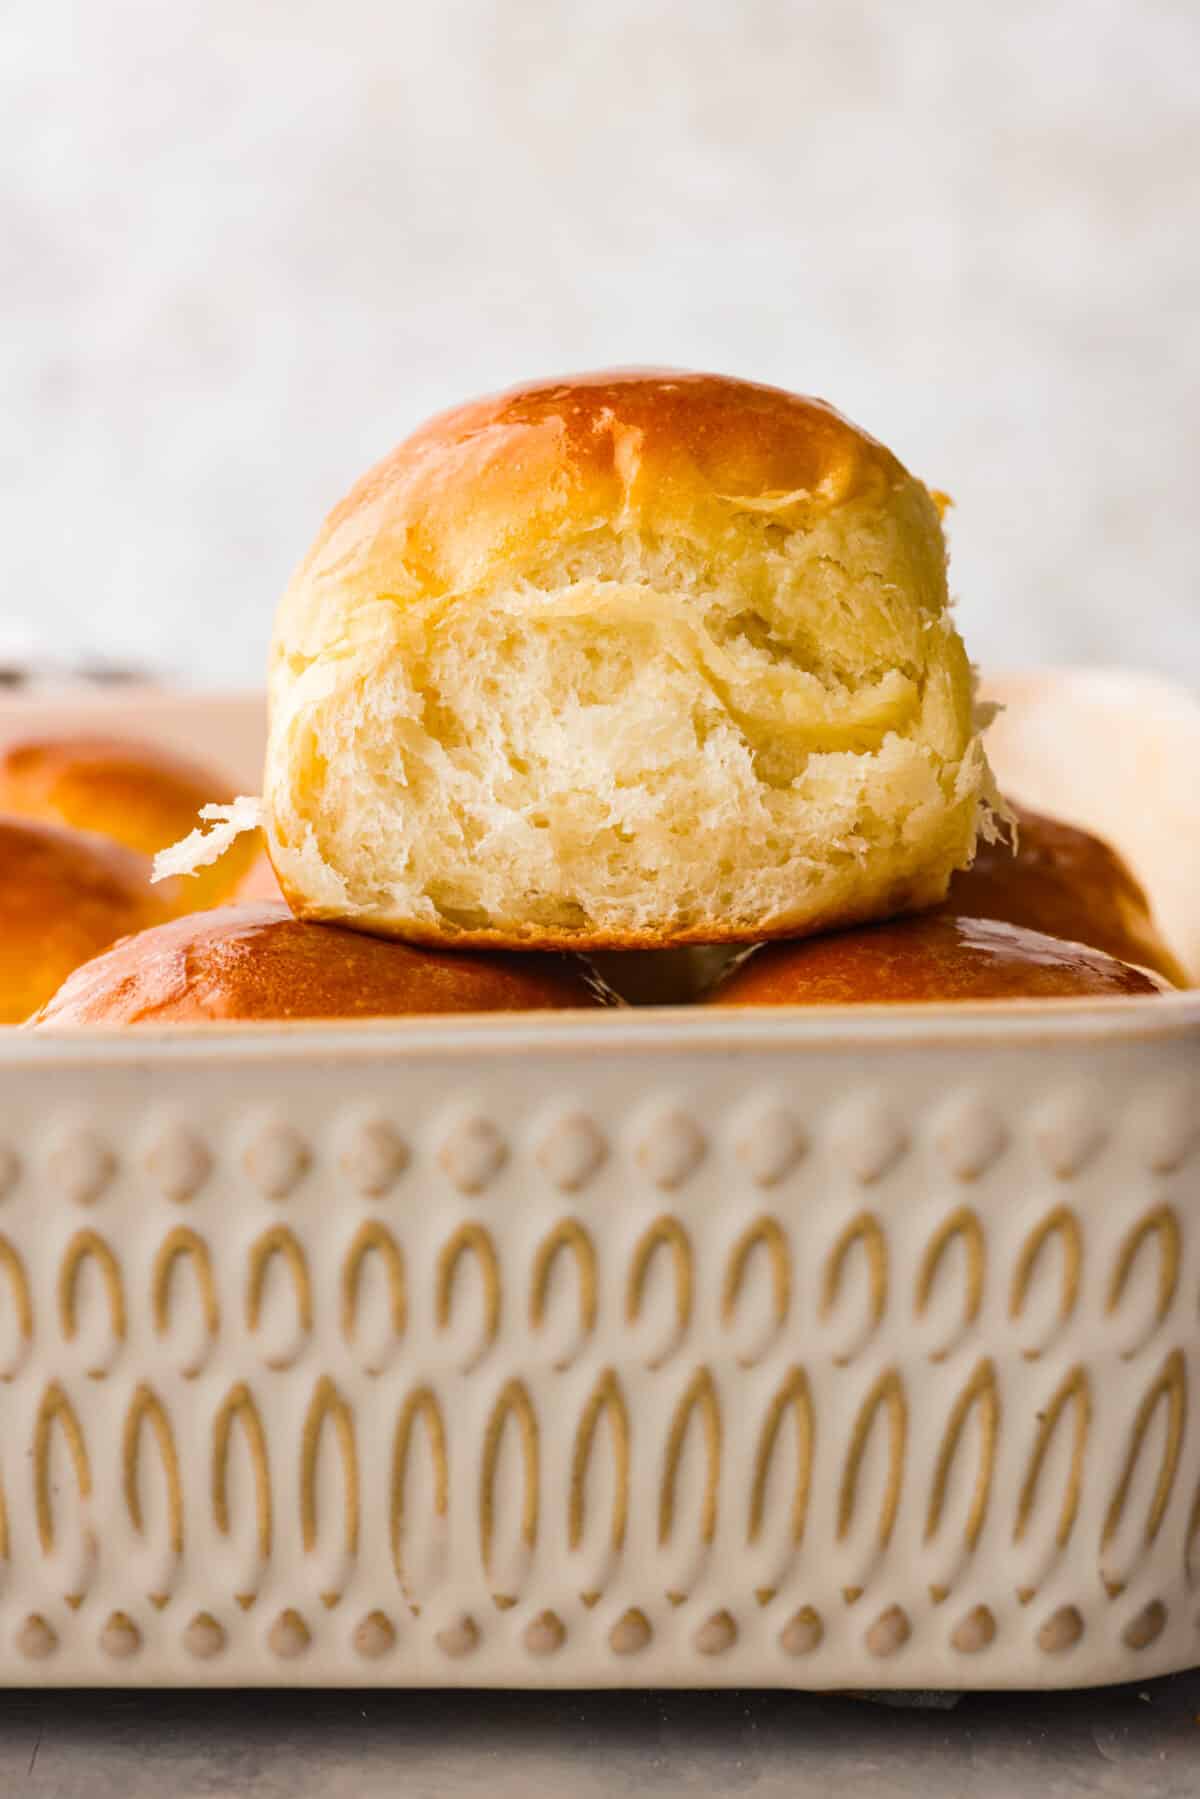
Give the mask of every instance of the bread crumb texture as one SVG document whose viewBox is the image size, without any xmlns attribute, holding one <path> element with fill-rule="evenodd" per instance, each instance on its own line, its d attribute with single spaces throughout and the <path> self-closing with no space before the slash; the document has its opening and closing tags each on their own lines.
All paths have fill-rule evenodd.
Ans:
<svg viewBox="0 0 1200 1799">
<path fill-rule="evenodd" d="M 435 418 L 368 475 L 330 517 L 282 601 L 273 647 L 264 798 L 270 857 L 295 910 L 417 940 L 616 947 L 789 935 L 935 903 L 971 855 L 992 787 L 973 712 L 973 674 L 948 610 L 944 542 L 934 499 L 887 451 L 820 402 L 717 377 L 629 373 L 524 388 Z"/>
</svg>

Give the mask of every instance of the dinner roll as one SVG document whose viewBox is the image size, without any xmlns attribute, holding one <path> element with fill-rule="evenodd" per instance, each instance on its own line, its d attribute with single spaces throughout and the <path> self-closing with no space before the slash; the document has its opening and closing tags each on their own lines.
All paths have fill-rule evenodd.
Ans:
<svg viewBox="0 0 1200 1799">
<path fill-rule="evenodd" d="M 0 817 L 0 1024 L 21 1022 L 53 993 L 72 970 L 122 936 L 160 922 L 168 913 L 149 884 L 149 867 L 145 859 L 101 837 L 40 822 Z"/>
<path fill-rule="evenodd" d="M 149 857 L 192 831 L 205 804 L 229 804 L 235 797 L 213 770 L 156 746 L 116 737 L 90 735 L 22 738 L 0 748 L 0 811 L 66 824 L 105 836 Z M 200 870 L 194 879 L 161 884 L 159 899 L 174 910 L 190 910 L 217 904 L 235 891 L 261 851 L 261 839 L 255 834 L 241 837 L 216 863 Z"/>
<path fill-rule="evenodd" d="M 1148 968 L 1179 987 L 1187 984 L 1185 974 L 1158 932 L 1145 891 L 1121 857 L 1104 841 L 1085 831 L 1014 805 L 1011 809 L 1018 829 L 1016 854 L 1008 841 L 981 844 L 973 867 L 954 876 L 943 910 L 958 915 L 1001 920 L 1100 949 L 1119 960 Z"/>
<path fill-rule="evenodd" d="M 731 1006 L 786 1006 L 929 1001 L 941 1002 L 1155 994 L 1161 991 L 1152 978 L 1099 951 L 999 921 L 930 914 L 804 941 L 769 945 L 745 959 L 711 994 L 708 1003 Z"/>
<path fill-rule="evenodd" d="M 635 371 L 531 385 L 441 414 L 370 472 L 330 516 L 283 598 L 272 650 L 264 809 L 269 851 L 283 891 L 299 915 L 433 944 L 639 949 L 794 934 L 931 904 L 943 898 L 951 872 L 969 862 L 991 787 L 972 705 L 972 672 L 948 610 L 944 544 L 935 501 L 889 452 L 822 402 L 727 378 Z"/>
<path fill-rule="evenodd" d="M 565 957 L 434 952 L 382 941 L 350 931 L 296 920 L 284 904 L 224 907 L 172 921 L 123 941 L 69 978 L 32 1022 L 56 1029 L 233 1020 L 354 1019 L 412 1014 L 535 1011 L 605 1005 L 611 999 L 579 963 Z"/>
</svg>

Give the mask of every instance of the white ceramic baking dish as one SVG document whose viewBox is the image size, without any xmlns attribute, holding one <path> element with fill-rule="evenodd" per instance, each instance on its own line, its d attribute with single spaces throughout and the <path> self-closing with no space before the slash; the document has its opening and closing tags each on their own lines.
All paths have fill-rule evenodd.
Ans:
<svg viewBox="0 0 1200 1799">
<path fill-rule="evenodd" d="M 1200 992 L 1147 1000 L 746 1014 L 687 1011 L 198 1030 L 62 1039 L 0 1032 L 0 1683 L 983 1687 L 1072 1685 L 1145 1677 L 1200 1661 Z M 1009 681 L 994 751 L 1010 792 L 1097 827 L 1123 848 L 1150 886 L 1175 949 L 1200 974 L 1200 716 L 1182 695 L 1139 678 L 1077 674 Z M 253 786 L 262 731 L 256 702 L 106 693 L 6 700 L 0 730 L 109 722 L 215 754 Z"/>
</svg>

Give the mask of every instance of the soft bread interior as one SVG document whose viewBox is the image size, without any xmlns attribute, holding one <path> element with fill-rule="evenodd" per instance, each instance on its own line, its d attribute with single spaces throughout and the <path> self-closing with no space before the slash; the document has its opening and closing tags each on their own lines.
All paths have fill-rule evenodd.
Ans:
<svg viewBox="0 0 1200 1799">
<path fill-rule="evenodd" d="M 953 870 L 969 861 L 989 776 L 972 717 L 972 674 L 946 607 L 942 545 L 932 501 L 909 480 L 888 495 L 815 510 L 804 495 L 722 497 L 720 529 L 655 536 L 612 520 L 545 544 L 458 590 L 360 597 L 318 649 L 278 644 L 266 788 L 272 856 L 284 887 L 308 916 L 349 917 L 409 935 L 622 943 L 760 935 L 893 912 L 939 899 Z"/>
</svg>

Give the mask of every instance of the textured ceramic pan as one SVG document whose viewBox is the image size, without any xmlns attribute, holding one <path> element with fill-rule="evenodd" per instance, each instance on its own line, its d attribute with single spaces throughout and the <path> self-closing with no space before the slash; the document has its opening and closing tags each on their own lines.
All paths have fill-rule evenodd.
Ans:
<svg viewBox="0 0 1200 1799">
<path fill-rule="evenodd" d="M 1200 993 L 1153 1000 L 759 1015 L 678 1011 L 59 1039 L 0 1033 L 0 1682 L 1036 1687 L 1140 1678 L 1200 1661 Z M 1177 951 L 1200 968 L 1200 723 L 1186 700 L 1155 685 L 1110 676 L 1016 681 L 996 749 L 1012 790 L 1107 831 L 1149 879 Z M 255 708 L 150 697 L 10 704 L 0 716 L 93 723 L 100 714 L 255 762 Z"/>
</svg>

